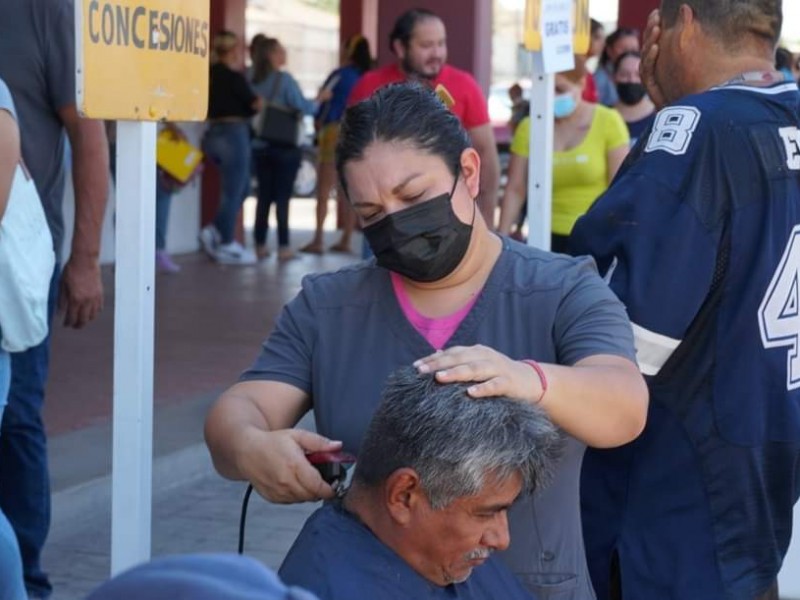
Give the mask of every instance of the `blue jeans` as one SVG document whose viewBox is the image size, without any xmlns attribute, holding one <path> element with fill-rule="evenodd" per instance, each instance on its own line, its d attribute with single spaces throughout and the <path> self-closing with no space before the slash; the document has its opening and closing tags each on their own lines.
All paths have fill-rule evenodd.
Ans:
<svg viewBox="0 0 800 600">
<path fill-rule="evenodd" d="M 169 215 L 172 199 L 172 193 L 168 190 L 159 182 L 157 177 L 156 186 L 156 224 L 155 228 L 156 246 L 156 250 L 166 250 L 166 236 L 168 225 Z"/>
<path fill-rule="evenodd" d="M 221 179 L 221 197 L 214 224 L 220 235 L 222 244 L 233 242 L 237 217 L 242 204 L 248 194 L 250 186 L 250 163 L 251 159 L 250 138 L 250 127 L 248 122 L 224 122 L 211 124 L 203 140 L 203 150 L 220 169 Z"/>
<path fill-rule="evenodd" d="M 36 597 L 46 597 L 52 592 L 52 587 L 40 564 L 41 553 L 50 526 L 50 493 L 45 430 L 41 416 L 49 364 L 49 335 L 41 344 L 24 352 L 11 354 L 11 386 L 0 432 L 0 508 L 12 525 L 20 548 L 26 587 L 29 595 Z M 57 266 L 50 283 L 49 314 L 51 321 L 56 302 L 60 272 Z"/>
<path fill-rule="evenodd" d="M 172 197 L 172 193 L 163 186 L 158 175 L 156 177 L 156 250 L 164 250 L 166 247 L 166 234 Z M 116 143 L 109 143 L 110 171 L 112 176 L 112 180 L 116 182 Z"/>
<path fill-rule="evenodd" d="M 300 148 L 272 146 L 257 148 L 253 152 L 253 158 L 258 184 L 258 196 L 254 230 L 255 243 L 258 247 L 266 244 L 270 209 L 273 203 L 276 207 L 278 230 L 278 245 L 282 248 L 289 247 L 289 203 L 293 192 L 294 182 L 301 164 L 302 152 Z"/>
<path fill-rule="evenodd" d="M 15 534 L 4 514 L 0 511 L 0 600 L 26 600 L 27 596 L 24 587 L 20 554 Z M 11 379 L 10 357 L 8 353 L 0 349 L 0 422 L 2 422 L 2 417 L 6 402 Z"/>
<path fill-rule="evenodd" d="M 2 423 L 2 417 L 7 402 L 11 379 L 11 370 L 10 355 L 0 347 L 0 423 Z M 2 341 L 2 332 L 0 332 L 0 341 Z"/>
<path fill-rule="evenodd" d="M 13 529 L 1 510 L 0 513 L 0 600 L 28 600 L 23 581 L 22 567 L 18 545 Z"/>
</svg>

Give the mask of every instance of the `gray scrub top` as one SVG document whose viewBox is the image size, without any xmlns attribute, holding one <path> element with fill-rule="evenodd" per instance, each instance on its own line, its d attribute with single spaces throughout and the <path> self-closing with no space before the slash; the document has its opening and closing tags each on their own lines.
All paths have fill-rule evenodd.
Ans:
<svg viewBox="0 0 800 600">
<path fill-rule="evenodd" d="M 272 380 L 292 385 L 311 395 L 318 431 L 323 435 L 343 441 L 346 451 L 356 452 L 380 398 L 384 382 L 391 372 L 435 351 L 406 319 L 393 291 L 389 272 L 368 261 L 333 273 L 306 276 L 300 293 L 285 307 L 254 366 L 242 375 L 242 380 Z M 478 300 L 445 347 L 483 344 L 516 359 L 533 359 L 547 363 L 570 365 L 597 354 L 618 355 L 635 361 L 632 330 L 623 306 L 598 275 L 592 259 L 550 254 L 504 238 L 502 252 Z M 520 499 L 510 511 L 511 547 L 502 556 L 524 585 L 540 599 L 583 600 L 594 598 L 585 560 L 579 509 L 579 473 L 585 445 L 570 437 L 552 484 L 531 498 Z"/>
</svg>

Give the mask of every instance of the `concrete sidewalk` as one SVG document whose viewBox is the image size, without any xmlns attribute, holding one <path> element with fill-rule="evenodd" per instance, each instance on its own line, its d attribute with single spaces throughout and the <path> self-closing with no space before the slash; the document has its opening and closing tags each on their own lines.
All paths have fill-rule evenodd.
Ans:
<svg viewBox="0 0 800 600">
<path fill-rule="evenodd" d="M 302 277 L 308 273 L 335 270 L 357 259 L 357 254 L 300 255 L 296 260 L 281 262 L 272 257 L 253 267 L 218 266 L 199 254 L 176 257 L 183 269 L 179 275 L 156 275 L 156 314 L 152 555 L 196 552 L 236 552 L 241 504 L 246 484 L 225 481 L 214 473 L 202 436 L 203 421 L 210 403 L 252 363 L 282 306 L 298 292 Z M 42 562 L 55 587 L 53 600 L 81 599 L 109 576 L 110 566 L 113 331 L 113 267 L 103 267 L 107 306 L 98 319 L 83 331 L 66 330 L 56 321 L 53 328 L 51 372 L 45 409 L 45 421 L 48 432 L 53 504 L 52 526 Z M 316 508 L 312 505 L 276 506 L 253 495 L 248 513 L 246 552 L 272 567 L 278 566 L 307 516 Z M 315 201 L 298 199 L 292 201 L 292 243 L 296 248 L 311 240 Z M 338 233 L 326 232 L 328 246 L 338 240 Z M 359 252 L 361 237 L 355 236 L 353 250 Z M 310 415 L 302 423 L 311 426 Z"/>
<path fill-rule="evenodd" d="M 153 556 L 201 552 L 236 552 L 241 504 L 246 487 L 244 483 L 226 481 L 213 472 L 207 450 L 203 444 L 196 444 L 158 458 L 154 464 L 154 484 L 152 542 Z M 53 498 L 53 526 L 43 559 L 55 588 L 53 600 L 81 600 L 110 574 L 111 485 L 110 477 L 106 476 L 56 492 Z M 278 567 L 306 518 L 317 506 L 310 504 L 287 506 L 270 504 L 254 494 L 250 499 L 247 517 L 245 552 L 273 568 Z"/>
</svg>

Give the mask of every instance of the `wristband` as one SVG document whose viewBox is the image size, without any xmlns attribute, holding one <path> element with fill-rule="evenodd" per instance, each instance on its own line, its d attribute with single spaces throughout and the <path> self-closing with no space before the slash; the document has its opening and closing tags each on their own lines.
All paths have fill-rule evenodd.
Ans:
<svg viewBox="0 0 800 600">
<path fill-rule="evenodd" d="M 542 391 L 540 397 L 536 400 L 536 404 L 539 404 L 543 399 L 546 393 L 548 388 L 548 384 L 546 376 L 542 368 L 538 362 L 534 360 L 528 359 L 520 361 L 530 366 L 537 374 L 540 380 Z"/>
</svg>

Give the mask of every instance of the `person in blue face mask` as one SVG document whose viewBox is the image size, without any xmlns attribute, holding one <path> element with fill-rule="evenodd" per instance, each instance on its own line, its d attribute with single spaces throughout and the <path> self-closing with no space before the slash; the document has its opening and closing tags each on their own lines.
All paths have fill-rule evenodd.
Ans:
<svg viewBox="0 0 800 600">
<path fill-rule="evenodd" d="M 578 70 L 556 75 L 554 110 L 555 123 L 554 138 L 551 249 L 555 252 L 570 254 L 568 237 L 576 221 L 606 189 L 629 151 L 629 135 L 626 125 L 618 112 L 605 106 L 586 102 L 582 97 L 584 79 Z M 513 225 L 517 222 L 527 194 L 529 148 L 530 144 L 530 119 L 526 118 L 519 125 L 512 140 L 508 177 L 501 206 L 501 216 L 498 231 L 502 234 L 509 234 Z"/>
<path fill-rule="evenodd" d="M 468 382 L 469 397 L 504 396 L 540 407 L 569 437 L 552 484 L 538 495 L 521 497 L 508 514 L 512 543 L 502 557 L 534 596 L 577 600 L 593 597 L 583 553 L 578 501 L 579 464 L 586 446 L 613 447 L 636 437 L 644 424 L 648 403 L 634 357 L 631 328 L 621 307 L 588 260 L 554 255 L 493 234 L 475 203 L 481 186 L 480 158 L 459 120 L 428 87 L 405 83 L 381 88 L 371 98 L 348 109 L 343 120 L 336 155 L 340 187 L 355 211 L 376 258 L 335 272 L 307 276 L 297 297 L 286 306 L 252 367 L 214 404 L 206 422 L 206 439 L 218 472 L 229 478 L 250 480 L 258 492 L 272 501 L 287 503 L 334 498 L 334 491 L 304 457 L 307 452 L 340 450 L 357 453 L 388 376 L 399 367 L 411 365 L 442 383 Z M 313 406 L 318 434 L 291 429 Z"/>
</svg>

